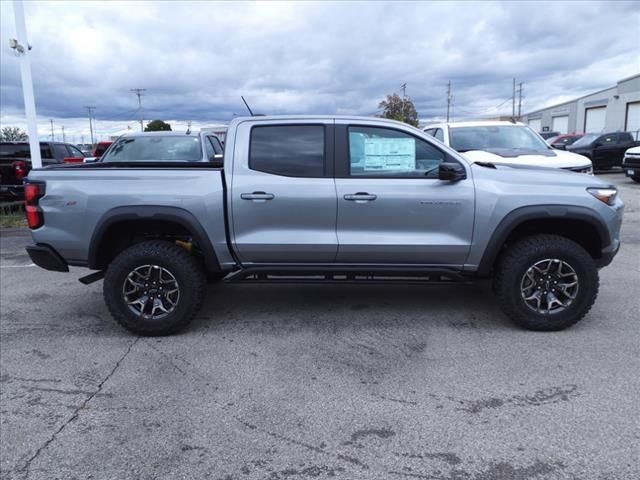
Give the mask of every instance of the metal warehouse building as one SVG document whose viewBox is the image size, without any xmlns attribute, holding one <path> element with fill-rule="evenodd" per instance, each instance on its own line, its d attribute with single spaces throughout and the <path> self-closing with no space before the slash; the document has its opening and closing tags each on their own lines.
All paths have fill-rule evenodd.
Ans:
<svg viewBox="0 0 640 480">
<path fill-rule="evenodd" d="M 618 81 L 616 86 L 602 90 L 574 100 L 529 113 L 522 117 L 522 121 L 529 124 L 533 129 L 539 132 L 552 131 L 563 133 L 583 132 L 588 133 L 601 133 L 615 131 L 625 131 L 634 132 L 634 139 L 640 130 L 640 74 Z"/>
</svg>

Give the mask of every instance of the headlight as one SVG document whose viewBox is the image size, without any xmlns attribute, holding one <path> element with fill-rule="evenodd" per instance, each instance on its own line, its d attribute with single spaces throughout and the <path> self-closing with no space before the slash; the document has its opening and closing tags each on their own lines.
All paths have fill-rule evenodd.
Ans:
<svg viewBox="0 0 640 480">
<path fill-rule="evenodd" d="M 587 191 L 596 198 L 601 201 L 609 205 L 613 205 L 615 201 L 617 194 L 617 189 L 613 188 L 587 188 Z"/>
</svg>

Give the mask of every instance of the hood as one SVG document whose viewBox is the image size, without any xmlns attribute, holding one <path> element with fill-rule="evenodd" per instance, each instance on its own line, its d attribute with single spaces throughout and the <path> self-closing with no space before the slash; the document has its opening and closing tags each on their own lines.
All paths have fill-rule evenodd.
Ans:
<svg viewBox="0 0 640 480">
<path fill-rule="evenodd" d="M 636 146 L 628 149 L 625 151 L 625 154 L 629 154 L 640 155 L 640 146 Z"/>
<path fill-rule="evenodd" d="M 591 162 L 587 157 L 563 150 L 553 150 L 554 156 L 531 154 L 527 154 L 516 156 L 504 157 L 487 151 L 473 150 L 461 154 L 471 162 L 488 162 L 496 164 L 516 164 L 526 166 L 548 167 L 559 168 L 569 168 L 586 167 L 591 166 Z"/>
</svg>

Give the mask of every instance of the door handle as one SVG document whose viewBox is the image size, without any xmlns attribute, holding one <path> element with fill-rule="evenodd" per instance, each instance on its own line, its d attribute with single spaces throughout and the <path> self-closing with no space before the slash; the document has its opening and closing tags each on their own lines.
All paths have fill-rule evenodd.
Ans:
<svg viewBox="0 0 640 480">
<path fill-rule="evenodd" d="M 274 194 L 262 192 L 263 191 L 255 191 L 257 192 L 249 193 L 243 193 L 240 195 L 241 199 L 248 200 L 255 200 L 260 201 L 271 200 L 275 197 Z"/>
<path fill-rule="evenodd" d="M 377 196 L 377 195 L 364 192 L 357 192 L 359 193 L 351 194 L 345 194 L 343 198 L 348 201 L 365 202 L 372 201 L 376 200 Z"/>
</svg>

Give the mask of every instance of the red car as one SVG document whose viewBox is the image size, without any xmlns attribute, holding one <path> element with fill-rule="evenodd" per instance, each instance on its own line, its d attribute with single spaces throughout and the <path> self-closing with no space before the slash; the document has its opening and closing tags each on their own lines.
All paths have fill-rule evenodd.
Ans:
<svg viewBox="0 0 640 480">
<path fill-rule="evenodd" d="M 564 134 L 553 137 L 546 140 L 549 145 L 556 149 L 565 150 L 567 145 L 571 145 L 572 144 L 585 135 L 581 133 L 574 133 L 572 134 Z"/>
<path fill-rule="evenodd" d="M 113 142 L 111 141 L 102 141 L 96 143 L 92 156 L 97 158 L 99 159 Z"/>
</svg>

